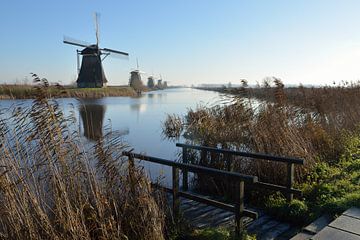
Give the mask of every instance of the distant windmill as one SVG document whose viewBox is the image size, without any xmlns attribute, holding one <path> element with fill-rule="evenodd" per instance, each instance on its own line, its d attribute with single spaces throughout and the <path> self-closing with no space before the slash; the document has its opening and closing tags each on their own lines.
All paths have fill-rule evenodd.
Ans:
<svg viewBox="0 0 360 240">
<path fill-rule="evenodd" d="M 107 80 L 103 69 L 102 62 L 107 56 L 112 55 L 123 56 L 127 57 L 129 55 L 128 53 L 115 50 L 107 48 L 99 48 L 99 29 L 98 20 L 99 14 L 95 12 L 94 17 L 95 21 L 96 39 L 96 44 L 89 44 L 85 42 L 66 37 L 65 36 L 63 41 L 65 44 L 69 44 L 77 46 L 84 47 L 83 51 L 77 50 L 77 67 L 78 71 L 77 86 L 80 88 L 88 88 L 101 87 L 106 86 Z M 81 68 L 79 68 L 79 55 L 83 55 L 82 56 Z M 101 58 L 102 54 L 105 56 Z"/>
<path fill-rule="evenodd" d="M 138 58 L 137 60 L 137 67 L 136 69 L 131 71 L 130 73 L 129 86 L 133 87 L 134 89 L 138 91 L 139 90 L 141 91 L 143 87 L 142 79 L 141 78 L 141 74 L 143 74 L 145 73 L 139 70 Z"/>
</svg>

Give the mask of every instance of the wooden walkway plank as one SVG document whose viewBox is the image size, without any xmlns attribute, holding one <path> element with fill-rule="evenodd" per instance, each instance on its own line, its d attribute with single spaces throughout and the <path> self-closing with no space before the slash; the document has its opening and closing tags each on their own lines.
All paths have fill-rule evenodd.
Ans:
<svg viewBox="0 0 360 240">
<path fill-rule="evenodd" d="M 302 230 L 309 233 L 312 233 L 310 234 L 314 235 L 324 228 L 325 227 L 330 223 L 332 219 L 331 218 L 329 215 L 323 215 L 307 226 Z"/>
<path fill-rule="evenodd" d="M 277 239 L 277 237 L 281 235 L 285 232 L 289 230 L 291 228 L 290 224 L 285 223 L 281 223 L 273 227 L 264 233 L 259 236 L 259 238 L 264 239 Z"/>
<path fill-rule="evenodd" d="M 310 233 L 302 232 L 299 233 L 295 235 L 297 236 L 292 237 L 290 240 L 307 240 L 312 239 L 310 238 L 314 236 L 314 235 Z"/>
</svg>

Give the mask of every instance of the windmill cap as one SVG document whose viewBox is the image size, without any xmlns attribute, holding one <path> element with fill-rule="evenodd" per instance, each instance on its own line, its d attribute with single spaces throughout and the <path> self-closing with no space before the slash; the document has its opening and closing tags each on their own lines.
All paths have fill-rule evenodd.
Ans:
<svg viewBox="0 0 360 240">
<path fill-rule="evenodd" d="M 81 54 L 93 54 L 98 53 L 99 50 L 98 49 L 97 45 L 93 44 L 95 45 L 91 45 L 87 47 L 81 51 Z"/>
</svg>

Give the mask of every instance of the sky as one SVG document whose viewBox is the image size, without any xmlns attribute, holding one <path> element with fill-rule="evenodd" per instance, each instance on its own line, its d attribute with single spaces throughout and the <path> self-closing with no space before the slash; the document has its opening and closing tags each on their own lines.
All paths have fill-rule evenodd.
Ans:
<svg viewBox="0 0 360 240">
<path fill-rule="evenodd" d="M 137 58 L 145 79 L 148 75 L 160 76 L 171 85 L 186 85 L 206 83 L 240 83 L 240 79 L 246 79 L 251 83 L 261 82 L 263 78 L 270 76 L 281 78 L 285 84 L 308 84 L 319 85 L 330 84 L 334 81 L 358 81 L 360 77 L 360 0 L 226 0 L 140 0 L 134 1 L 116 0 L 112 1 L 78 0 L 49 1 L 41 0 L 24 1 L 14 0 L 1 0 L 0 15 L 0 83 L 31 82 L 30 71 L 53 82 L 68 84 L 75 81 L 77 76 L 76 63 L 76 47 L 62 43 L 63 35 L 92 43 L 96 42 L 93 12 L 100 12 L 100 46 L 128 52 L 130 56 L 128 60 L 107 57 L 103 63 L 105 72 L 110 85 L 128 84 L 130 70 L 135 68 Z"/>
</svg>

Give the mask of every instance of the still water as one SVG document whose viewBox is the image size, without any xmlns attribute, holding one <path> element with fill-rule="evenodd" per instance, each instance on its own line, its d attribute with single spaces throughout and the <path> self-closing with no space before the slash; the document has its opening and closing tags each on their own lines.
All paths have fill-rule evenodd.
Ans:
<svg viewBox="0 0 360 240">
<path fill-rule="evenodd" d="M 185 115 L 188 109 L 193 109 L 200 105 L 210 106 L 223 103 L 226 99 L 218 93 L 210 91 L 206 91 L 187 88 L 177 88 L 145 93 L 141 96 L 136 98 L 126 97 L 107 97 L 99 99 L 80 99 L 66 98 L 57 100 L 67 114 L 74 110 L 78 121 L 78 125 L 84 137 L 84 140 L 91 143 L 104 133 L 103 127 L 107 126 L 111 126 L 112 130 L 118 130 L 122 134 L 124 141 L 134 149 L 134 152 L 139 152 L 148 155 L 173 160 L 177 160 L 180 149 L 175 146 L 176 142 L 167 139 L 162 135 L 162 123 L 165 121 L 167 114 L 172 114 Z M 152 178 L 157 178 L 159 174 L 163 175 L 165 183 L 169 184 L 169 169 L 160 166 L 156 164 L 147 163 L 143 164 Z M 24 105 L 31 104 L 32 100 L 2 100 L 0 103 L 0 108 L 4 108 L 19 104 Z M 181 138 L 177 142 L 182 142 Z"/>
</svg>

